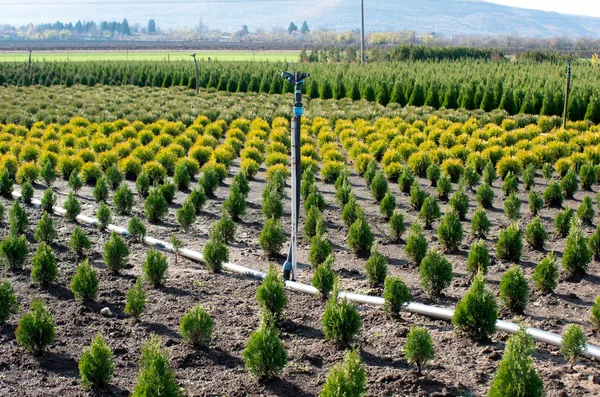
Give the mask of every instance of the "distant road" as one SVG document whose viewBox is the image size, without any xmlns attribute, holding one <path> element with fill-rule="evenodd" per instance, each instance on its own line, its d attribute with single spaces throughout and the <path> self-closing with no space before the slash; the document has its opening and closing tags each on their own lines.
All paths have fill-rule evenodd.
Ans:
<svg viewBox="0 0 600 397">
<path fill-rule="evenodd" d="M 190 55 L 195 52 L 199 61 L 252 61 L 269 61 L 274 62 L 283 61 L 296 62 L 299 56 L 300 51 L 213 51 L 189 50 L 184 52 L 180 51 L 138 51 L 120 50 L 104 51 L 100 52 L 96 51 L 60 51 L 44 50 L 44 51 L 32 51 L 32 61 L 37 62 L 68 61 L 183 61 L 192 61 Z M 10 52 L 0 52 L 0 62 L 23 62 L 28 60 L 28 51 L 12 51 Z"/>
</svg>

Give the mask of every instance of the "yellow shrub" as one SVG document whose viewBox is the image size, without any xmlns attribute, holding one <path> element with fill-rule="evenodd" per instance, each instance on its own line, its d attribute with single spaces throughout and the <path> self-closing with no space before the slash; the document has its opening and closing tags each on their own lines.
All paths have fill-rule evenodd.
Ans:
<svg viewBox="0 0 600 397">
<path fill-rule="evenodd" d="M 157 161 L 153 160 L 144 164 L 143 169 L 148 176 L 152 184 L 162 184 L 167 174 L 167 173 L 163 166 Z M 125 170 L 122 171 L 125 172 Z"/>
<path fill-rule="evenodd" d="M 369 152 L 369 148 L 365 143 L 358 141 L 356 141 L 348 151 L 348 154 L 350 158 L 355 159 L 362 154 L 368 154 Z"/>
<path fill-rule="evenodd" d="M 319 161 L 320 159 L 319 153 L 313 144 L 306 144 L 301 147 L 301 156 L 304 156 L 309 157 L 315 160 L 315 161 Z"/>
<path fill-rule="evenodd" d="M 462 163 L 460 159 L 454 158 L 448 158 L 442 162 L 441 167 L 440 166 L 442 172 L 450 177 L 451 181 L 454 183 L 458 182 L 459 178 L 464 174 L 464 168 Z"/>
<path fill-rule="evenodd" d="M 381 163 L 382 167 L 386 167 L 390 164 L 394 162 L 395 162 L 399 163 L 403 161 L 403 158 L 400 152 L 394 149 L 388 149 L 384 154 L 382 158 Z"/>
<path fill-rule="evenodd" d="M 522 167 L 518 159 L 514 157 L 510 157 L 506 156 L 506 157 L 501 158 L 498 162 L 496 166 L 498 175 L 503 179 L 505 178 L 508 172 L 512 172 L 516 176 L 520 175 L 522 171 Z"/>
<path fill-rule="evenodd" d="M 268 154 L 275 153 L 279 153 L 286 154 L 286 156 L 289 152 L 288 148 L 283 144 L 279 142 L 272 142 L 267 146 L 267 150 L 266 150 Z"/>
<path fill-rule="evenodd" d="M 251 179 L 256 175 L 260 168 L 260 166 L 256 161 L 251 158 L 246 158 L 241 161 L 241 162 L 240 166 L 241 170 L 245 172 L 247 177 Z"/>
<path fill-rule="evenodd" d="M 274 165 L 277 164 L 281 164 L 287 167 L 289 164 L 289 156 L 286 154 L 275 152 L 268 155 L 265 160 L 265 164 L 269 167 Z"/>
<path fill-rule="evenodd" d="M 282 164 L 276 164 L 269 167 L 268 168 L 266 172 L 266 179 L 267 181 L 272 177 L 275 172 L 277 172 L 281 173 L 284 178 L 284 179 L 288 179 L 290 175 L 290 169 Z"/>
<path fill-rule="evenodd" d="M 400 175 L 404 172 L 405 166 L 398 162 L 392 162 L 383 169 L 385 175 L 388 180 L 396 182 L 398 181 Z"/>
<path fill-rule="evenodd" d="M 78 151 L 78 157 L 84 162 L 82 163 L 94 162 L 96 159 L 96 155 L 91 150 L 87 149 L 83 149 Z"/>
<path fill-rule="evenodd" d="M 84 163 L 81 169 L 81 174 L 82 180 L 86 183 L 91 185 L 95 185 L 97 180 L 102 176 L 102 172 L 99 166 L 95 163 L 87 162 L 89 163 Z"/>
<path fill-rule="evenodd" d="M 244 132 L 240 129 L 235 127 L 229 129 L 226 134 L 226 138 L 234 138 L 239 140 L 243 142 L 244 141 L 246 137 Z"/>
<path fill-rule="evenodd" d="M 340 150 L 336 148 L 337 149 L 333 149 L 327 150 L 324 154 L 323 152 L 322 158 L 324 162 L 328 161 L 332 161 L 345 162 L 346 158 L 345 157 Z"/>
<path fill-rule="evenodd" d="M 227 168 L 226 168 L 224 164 L 220 164 L 215 162 L 211 160 L 202 167 L 203 171 L 209 168 L 211 168 L 215 171 L 218 176 L 220 181 L 222 181 L 227 178 L 228 174 Z"/>
<path fill-rule="evenodd" d="M 317 161 L 310 157 L 305 156 L 301 156 L 301 169 L 303 173 L 305 169 L 306 170 L 311 170 L 311 172 L 316 173 L 318 170 L 318 161 Z"/>
<path fill-rule="evenodd" d="M 39 158 L 40 154 L 41 151 L 39 146 L 37 145 L 31 144 L 27 144 L 22 146 L 19 156 L 20 161 L 25 162 L 35 162 Z"/>
<path fill-rule="evenodd" d="M 270 141 L 273 142 L 279 142 L 286 146 L 285 147 L 289 149 L 291 146 L 291 139 L 289 131 L 288 131 L 284 129 L 273 129 L 270 135 Z"/>
<path fill-rule="evenodd" d="M 209 147 L 198 145 L 194 145 L 190 150 L 188 156 L 198 162 L 199 166 L 202 166 L 208 162 L 212 153 L 213 149 Z"/>
<path fill-rule="evenodd" d="M 427 153 L 423 152 L 415 152 L 408 158 L 407 163 L 411 170 L 413 174 L 422 177 L 426 177 L 426 173 L 427 169 L 432 163 L 431 159 Z"/>
<path fill-rule="evenodd" d="M 323 162 L 321 170 L 321 176 L 322 180 L 326 183 L 333 183 L 337 178 L 342 171 L 347 166 L 343 162 L 339 161 L 329 161 L 327 162 Z"/>
<path fill-rule="evenodd" d="M 249 158 L 253 160 L 258 164 L 261 164 L 263 161 L 263 156 L 261 152 L 261 151 L 254 147 L 245 147 L 241 152 L 241 159 L 243 160 Z"/>
<path fill-rule="evenodd" d="M 39 175 L 39 169 L 37 165 L 33 162 L 26 162 L 21 165 L 18 170 L 16 175 L 16 179 L 19 184 L 23 184 L 24 182 L 28 182 L 32 183 L 36 180 Z"/>
<path fill-rule="evenodd" d="M 117 165 L 119 160 L 121 157 L 119 156 L 115 153 L 111 151 L 107 152 L 105 152 L 98 155 L 98 162 L 102 170 L 107 171 L 105 170 L 114 165 Z"/>
<path fill-rule="evenodd" d="M 73 171 L 78 173 L 83 165 L 83 163 L 80 158 L 72 155 L 63 154 L 59 156 L 58 161 L 57 168 L 59 172 L 63 177 L 67 181 Z"/>
<path fill-rule="evenodd" d="M 257 149 L 262 153 L 264 153 L 267 145 L 265 141 L 257 137 L 253 137 L 255 138 L 251 138 L 246 141 L 246 147 L 252 147 Z"/>
<path fill-rule="evenodd" d="M 214 136 L 208 135 L 201 135 L 203 136 L 199 136 L 196 142 L 196 145 L 204 146 L 209 147 L 213 149 L 217 147 L 218 145 L 218 140 L 213 137 Z"/>
<path fill-rule="evenodd" d="M 362 176 L 366 171 L 367 169 L 368 164 L 372 161 L 376 161 L 374 156 L 368 153 L 363 153 L 359 155 L 355 159 L 354 163 L 354 167 L 357 173 Z"/>
<path fill-rule="evenodd" d="M 538 158 L 532 151 L 524 150 L 518 150 L 515 156 L 519 163 L 522 169 L 526 169 L 529 165 L 529 164 L 533 164 L 536 168 L 539 168 L 541 164 L 540 163 Z"/>
<path fill-rule="evenodd" d="M 234 157 L 231 151 L 225 147 L 221 146 L 215 148 L 211 156 L 211 160 L 219 164 L 223 164 L 227 168 L 229 168 Z"/>
</svg>

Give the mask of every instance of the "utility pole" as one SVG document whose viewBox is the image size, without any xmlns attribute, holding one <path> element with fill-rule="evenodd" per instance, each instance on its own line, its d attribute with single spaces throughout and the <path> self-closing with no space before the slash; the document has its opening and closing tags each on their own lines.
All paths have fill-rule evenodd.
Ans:
<svg viewBox="0 0 600 397">
<path fill-rule="evenodd" d="M 29 50 L 28 67 L 28 73 L 30 72 L 31 68 L 32 51 L 30 48 Z"/>
<path fill-rule="evenodd" d="M 361 49 L 361 64 L 364 64 L 365 60 L 364 53 L 364 0 L 361 0 L 361 43 L 360 41 Z"/>
<path fill-rule="evenodd" d="M 568 116 L 568 105 L 570 89 L 571 69 L 571 61 L 570 59 L 568 60 L 567 75 L 566 87 L 565 96 L 564 108 L 563 117 L 563 129 L 566 129 L 566 127 Z"/>
<path fill-rule="evenodd" d="M 198 96 L 199 92 L 199 75 L 198 64 L 196 56 L 196 53 L 195 53 L 191 55 L 193 57 L 195 65 L 196 75 L 196 93 Z"/>
<path fill-rule="evenodd" d="M 292 170 L 291 174 L 292 178 L 292 202 L 291 211 L 292 221 L 291 240 L 288 255 L 283 267 L 283 279 L 287 281 L 291 280 L 296 282 L 297 270 L 297 257 L 296 252 L 300 206 L 301 165 L 300 167 L 301 152 L 300 148 L 301 144 L 300 136 L 301 128 L 301 119 L 304 112 L 302 101 L 302 93 L 301 89 L 305 79 L 309 77 L 309 73 L 302 73 L 297 71 L 293 74 L 284 71 L 281 76 L 290 82 L 295 85 L 295 98 L 293 110 L 293 116 L 291 120 L 291 166 Z"/>
</svg>

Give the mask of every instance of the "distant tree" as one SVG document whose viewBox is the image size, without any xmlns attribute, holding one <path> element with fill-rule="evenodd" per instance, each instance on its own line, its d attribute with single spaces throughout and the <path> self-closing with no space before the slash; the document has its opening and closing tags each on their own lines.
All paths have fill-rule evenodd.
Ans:
<svg viewBox="0 0 600 397">
<path fill-rule="evenodd" d="M 127 20 L 126 17 L 121 24 L 121 29 L 120 33 L 124 35 L 131 35 L 131 31 Z"/>
<path fill-rule="evenodd" d="M 301 28 L 301 33 L 306 34 L 310 32 L 310 30 L 306 21 L 304 21 Z"/>
<path fill-rule="evenodd" d="M 155 34 L 156 32 L 156 23 L 154 19 L 150 19 L 148 22 L 147 31 L 150 34 Z"/>
<path fill-rule="evenodd" d="M 247 25 L 243 25 L 241 32 L 242 36 L 245 36 L 249 34 L 249 31 Z"/>
<path fill-rule="evenodd" d="M 288 28 L 288 31 L 291 35 L 291 33 L 299 31 L 297 25 L 293 22 L 291 22 Z"/>
</svg>

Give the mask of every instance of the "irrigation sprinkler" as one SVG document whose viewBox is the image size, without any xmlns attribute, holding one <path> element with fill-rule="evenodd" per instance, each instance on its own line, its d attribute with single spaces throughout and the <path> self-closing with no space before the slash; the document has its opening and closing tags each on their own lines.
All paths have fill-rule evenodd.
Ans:
<svg viewBox="0 0 600 397">
<path fill-rule="evenodd" d="M 196 93 L 198 96 L 199 92 L 199 75 L 198 64 L 196 56 L 196 53 L 192 54 L 191 57 L 193 57 L 195 65 L 196 75 Z"/>
<path fill-rule="evenodd" d="M 297 71 L 293 74 L 288 72 L 284 72 L 280 75 L 286 80 L 295 85 L 295 98 L 293 108 L 293 115 L 291 119 L 291 166 L 292 188 L 292 204 L 291 209 L 292 225 L 290 246 L 287 258 L 283 266 L 283 279 L 295 281 L 297 273 L 297 257 L 296 253 L 298 229 L 298 223 L 300 208 L 300 195 L 301 169 L 300 158 L 301 160 L 300 145 L 301 119 L 304 112 L 302 101 L 302 93 L 301 89 L 306 79 L 310 76 L 309 73 L 302 73 Z"/>
</svg>

